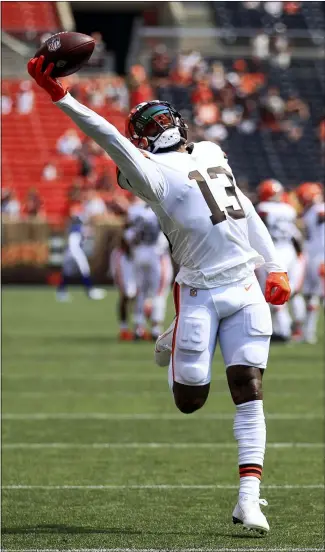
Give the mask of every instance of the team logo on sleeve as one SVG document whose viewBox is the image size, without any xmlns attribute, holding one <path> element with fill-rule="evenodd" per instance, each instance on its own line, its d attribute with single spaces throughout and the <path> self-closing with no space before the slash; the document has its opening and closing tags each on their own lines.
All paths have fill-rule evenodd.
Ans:
<svg viewBox="0 0 325 552">
<path fill-rule="evenodd" d="M 47 43 L 47 47 L 50 52 L 54 52 L 58 50 L 61 46 L 61 41 L 59 37 L 54 37 L 53 39 L 49 39 L 49 40 Z"/>
</svg>

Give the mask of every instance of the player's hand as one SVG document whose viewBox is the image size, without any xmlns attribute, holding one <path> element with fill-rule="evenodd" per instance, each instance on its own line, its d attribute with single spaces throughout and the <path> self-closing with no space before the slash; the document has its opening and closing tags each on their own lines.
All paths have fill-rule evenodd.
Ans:
<svg viewBox="0 0 325 552">
<path fill-rule="evenodd" d="M 42 73 L 42 67 L 44 59 L 44 56 L 40 56 L 39 58 L 33 58 L 28 62 L 27 67 L 28 72 L 38 85 L 46 91 L 51 97 L 53 102 L 56 102 L 63 98 L 67 92 L 67 91 L 57 79 L 54 79 L 50 76 L 54 66 L 51 62 L 46 69 Z"/>
<path fill-rule="evenodd" d="M 290 297 L 291 290 L 287 274 L 286 272 L 270 272 L 267 277 L 265 289 L 265 297 L 266 301 L 274 305 L 281 305 L 288 301 Z"/>
</svg>

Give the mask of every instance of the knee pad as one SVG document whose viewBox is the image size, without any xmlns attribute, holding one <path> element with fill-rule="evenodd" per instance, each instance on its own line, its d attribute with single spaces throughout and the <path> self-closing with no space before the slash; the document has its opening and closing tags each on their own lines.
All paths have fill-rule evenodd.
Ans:
<svg viewBox="0 0 325 552">
<path fill-rule="evenodd" d="M 233 359 L 233 364 L 243 364 L 255 367 L 264 368 L 266 367 L 268 357 L 270 336 L 272 335 L 272 322 L 270 310 L 267 304 L 254 305 L 245 311 L 244 316 L 244 332 L 247 337 L 242 343 L 236 352 Z"/>
<path fill-rule="evenodd" d="M 263 304 L 254 305 L 249 309 L 246 310 L 244 319 L 245 329 L 245 333 L 250 336 L 272 336 L 272 322 L 270 310 L 269 306 L 265 303 L 261 303 Z"/>
<path fill-rule="evenodd" d="M 189 385 L 201 385 L 206 382 L 209 376 L 210 364 L 210 356 L 208 348 L 209 343 L 211 322 L 209 312 L 205 307 L 200 306 L 195 309 L 191 308 L 183 310 L 178 326 L 176 343 L 178 364 L 177 369 L 177 381 L 180 377 L 180 382 Z"/>
</svg>

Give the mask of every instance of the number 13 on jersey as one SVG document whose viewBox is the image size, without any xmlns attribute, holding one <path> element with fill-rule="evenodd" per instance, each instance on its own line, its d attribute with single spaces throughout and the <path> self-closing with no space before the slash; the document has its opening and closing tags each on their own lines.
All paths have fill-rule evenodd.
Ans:
<svg viewBox="0 0 325 552">
<path fill-rule="evenodd" d="M 210 218 L 213 225 L 219 224 L 227 218 L 226 214 L 235 219 L 245 218 L 245 214 L 237 195 L 232 175 L 226 171 L 223 167 L 212 167 L 207 169 L 210 182 L 207 182 L 203 175 L 198 170 L 192 171 L 188 174 L 189 179 L 195 179 L 204 198 L 211 212 Z M 214 187 L 213 179 L 218 179 L 218 188 Z"/>
</svg>

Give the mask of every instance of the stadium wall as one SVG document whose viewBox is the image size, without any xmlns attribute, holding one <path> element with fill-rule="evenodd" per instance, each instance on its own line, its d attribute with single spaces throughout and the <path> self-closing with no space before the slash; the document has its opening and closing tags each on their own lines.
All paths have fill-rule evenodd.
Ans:
<svg viewBox="0 0 325 552">
<path fill-rule="evenodd" d="M 29 221 L 20 222 L 4 222 L 2 226 L 2 284 L 45 284 L 56 285 L 62 263 L 65 244 L 65 236 L 63 232 L 54 228 L 45 222 Z M 111 251 L 119 242 L 121 230 L 121 224 L 100 224 L 95 227 L 94 235 L 89 254 L 89 260 L 95 283 L 110 284 L 111 279 L 108 273 L 109 259 Z"/>
</svg>

